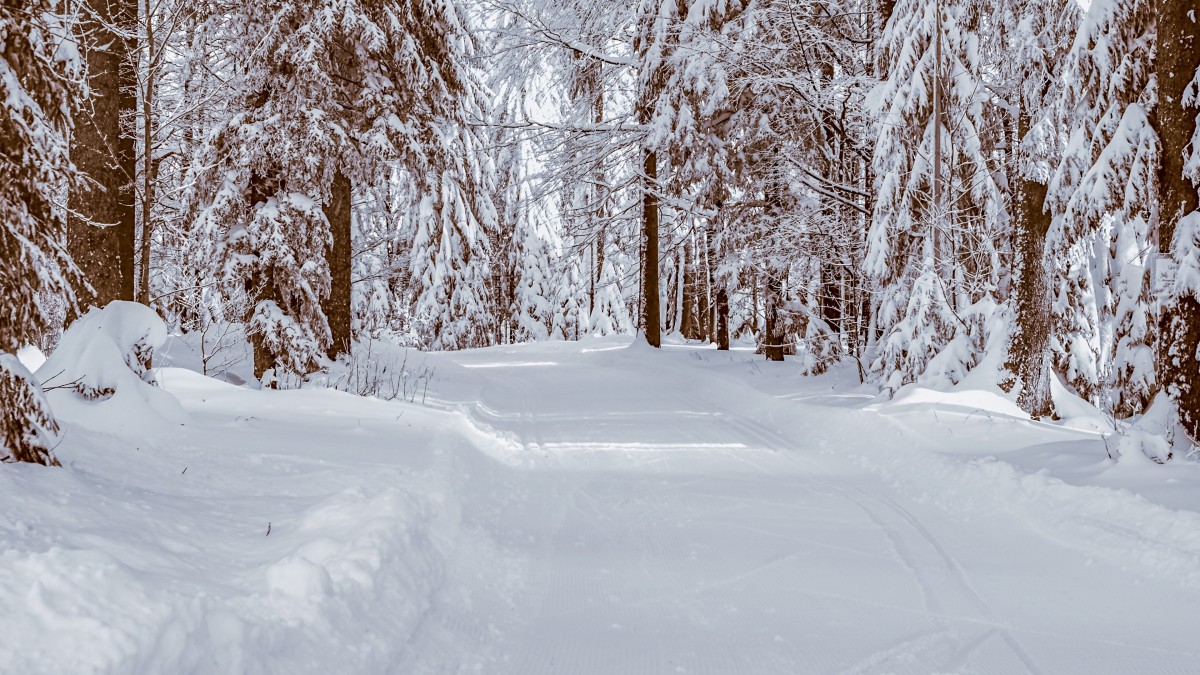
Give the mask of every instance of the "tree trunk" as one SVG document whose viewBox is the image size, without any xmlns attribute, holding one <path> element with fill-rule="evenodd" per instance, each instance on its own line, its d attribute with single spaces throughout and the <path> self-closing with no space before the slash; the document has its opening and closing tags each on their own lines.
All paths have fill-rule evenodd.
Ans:
<svg viewBox="0 0 1200 675">
<path fill-rule="evenodd" d="M 1051 369 L 1049 343 L 1052 317 L 1052 302 L 1048 272 L 1044 255 L 1046 238 L 1051 224 L 1051 216 L 1045 209 L 1047 186 L 1026 176 L 1018 160 L 1016 198 L 1014 206 L 1017 257 L 1016 282 L 1016 320 L 1010 345 L 1008 369 L 1014 376 L 1014 386 L 1019 387 L 1018 405 L 1034 417 L 1047 417 L 1053 412 L 1050 390 Z M 1017 143 L 1021 142 L 1032 126 L 1032 119 L 1027 110 L 1022 110 L 1018 116 Z"/>
<path fill-rule="evenodd" d="M 1200 66 L 1200 45 L 1197 40 L 1198 26 L 1193 16 L 1199 9 L 1195 3 L 1182 0 L 1157 0 L 1157 62 L 1156 67 L 1159 96 L 1157 111 L 1158 132 L 1162 142 L 1161 161 L 1159 169 L 1160 246 L 1174 253 L 1173 240 L 1180 218 L 1198 209 L 1197 188 L 1184 174 L 1185 155 L 1196 128 L 1196 110 L 1183 105 L 1183 93 Z M 1163 386 L 1177 404 L 1181 424 L 1192 441 L 1200 440 L 1200 373 L 1197 350 L 1200 345 L 1200 302 L 1189 292 L 1163 308 L 1159 355 L 1159 370 Z"/>
<path fill-rule="evenodd" d="M 261 333 L 254 332 L 248 336 L 251 344 L 253 356 L 253 371 L 255 378 L 262 383 L 264 375 L 269 371 L 275 371 L 272 379 L 263 385 L 269 388 L 278 389 L 278 383 L 277 358 L 275 353 L 267 344 Z M 255 273 L 250 280 L 250 290 L 252 301 L 248 309 L 251 315 L 260 303 L 267 300 L 272 300 L 280 304 L 272 273 L 269 269 L 264 272 Z M 251 316 L 246 316 L 246 324 L 249 325 Z"/>
<path fill-rule="evenodd" d="M 730 347 L 729 314 L 729 296 L 725 283 L 718 283 L 715 292 L 715 330 L 717 347 L 718 351 L 728 351 Z"/>
<path fill-rule="evenodd" d="M 757 278 L 752 278 L 752 283 L 751 287 L 752 295 L 751 330 L 752 334 L 758 335 L 759 330 L 759 319 L 760 315 L 759 310 L 759 295 L 758 291 L 759 285 Z"/>
<path fill-rule="evenodd" d="M 782 304 L 782 279 L 777 275 L 769 271 L 766 278 L 765 313 L 763 344 L 763 352 L 767 359 L 773 361 L 784 361 L 784 328 L 781 314 Z"/>
<path fill-rule="evenodd" d="M 680 329 L 684 338 L 691 340 L 704 340 L 708 335 L 704 319 L 706 309 L 700 276 L 702 269 L 700 251 L 693 240 L 685 240 L 686 261 L 682 268 L 682 311 Z"/>
<path fill-rule="evenodd" d="M 659 209 L 657 193 L 657 153 L 647 148 L 644 152 L 643 225 L 643 235 L 644 255 L 642 287 L 643 295 L 643 318 L 645 339 L 650 346 L 657 348 L 661 347 L 661 328 L 659 286 Z"/>
<path fill-rule="evenodd" d="M 329 223 L 332 237 L 332 244 L 327 256 L 331 277 L 330 294 L 321 304 L 330 329 L 332 340 L 327 351 L 329 358 L 335 359 L 344 354 L 350 354 L 352 341 L 352 213 L 351 205 L 352 189 L 351 180 L 340 172 L 336 172 L 331 186 L 329 199 L 322 209 Z"/>
<path fill-rule="evenodd" d="M 138 8 L 137 2 L 129 0 L 96 0 L 92 4 L 97 20 L 85 26 L 89 34 L 82 42 L 92 96 L 76 114 L 71 150 L 72 162 L 91 179 L 75 188 L 69 196 L 70 208 L 67 231 L 68 251 L 92 290 L 77 288 L 80 310 L 86 310 L 89 305 L 103 306 L 114 300 L 135 300 L 135 204 L 133 187 L 136 175 L 135 140 L 133 134 L 122 129 L 121 114 L 133 115 L 136 110 L 136 74 L 133 61 L 134 34 Z"/>
<path fill-rule="evenodd" d="M 153 108 L 155 102 L 157 46 L 154 40 L 154 24 L 152 16 L 147 15 L 145 19 L 145 44 L 146 56 L 145 79 L 142 89 L 143 176 L 141 217 L 142 223 L 139 256 L 139 274 L 135 294 L 136 300 L 148 306 L 150 302 L 149 287 L 149 271 L 151 256 L 151 243 L 153 231 L 152 213 L 156 197 L 155 185 L 157 164 L 154 160 L 154 125 L 155 117 Z"/>
<path fill-rule="evenodd" d="M 783 301 L 783 280 L 780 272 L 768 266 L 765 271 L 764 323 L 762 339 L 763 351 L 767 359 L 773 361 L 784 361 L 784 328 L 781 313 Z M 767 183 L 764 196 L 768 205 L 768 214 L 775 223 L 781 224 L 784 216 L 786 188 L 781 171 L 781 163 L 777 149 L 772 151 L 772 156 L 769 161 Z"/>
</svg>

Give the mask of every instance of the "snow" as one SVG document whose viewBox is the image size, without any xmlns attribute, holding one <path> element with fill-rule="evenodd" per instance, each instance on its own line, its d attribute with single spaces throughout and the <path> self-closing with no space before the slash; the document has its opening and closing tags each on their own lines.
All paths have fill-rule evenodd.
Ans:
<svg viewBox="0 0 1200 675">
<path fill-rule="evenodd" d="M 799 360 L 771 365 L 747 350 L 719 352 L 707 345 L 671 344 L 659 351 L 612 337 L 422 355 L 433 370 L 426 404 L 358 397 L 321 388 L 274 392 L 233 386 L 169 364 L 170 350 L 153 374 L 188 416 L 185 426 L 93 425 L 96 416 L 79 407 L 63 407 L 62 469 L 20 465 L 0 468 L 0 672 L 379 673 L 1060 673 L 1189 672 L 1200 658 L 1193 636 L 1200 577 L 1200 467 L 1179 457 L 1165 465 L 1109 460 L 1101 433 L 1028 420 L 997 390 L 905 388 L 889 403 L 859 385 L 851 363 L 818 377 L 801 377 Z"/>
<path fill-rule="evenodd" d="M 165 344 L 167 332 L 162 320 L 151 309 L 138 303 L 117 301 L 102 309 L 94 308 L 71 324 L 62 337 L 58 348 L 40 365 L 35 374 L 46 389 L 48 398 L 55 413 L 89 428 L 131 432 L 154 425 L 179 425 L 187 422 L 187 415 L 171 395 L 154 385 L 152 374 L 146 372 L 145 365 L 153 362 L 154 352 Z M 31 363 L 36 362 L 38 354 L 28 354 Z"/>
</svg>

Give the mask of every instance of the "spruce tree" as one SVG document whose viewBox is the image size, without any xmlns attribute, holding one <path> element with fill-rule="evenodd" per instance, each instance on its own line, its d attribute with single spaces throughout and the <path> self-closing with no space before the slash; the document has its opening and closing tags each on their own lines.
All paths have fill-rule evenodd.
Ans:
<svg viewBox="0 0 1200 675">
<path fill-rule="evenodd" d="M 65 225 L 61 211 L 53 207 L 61 190 L 77 178 L 69 158 L 68 135 L 71 125 L 69 113 L 79 89 L 82 61 L 55 16 L 62 7 L 53 0 L 25 0 L 0 4 L 0 100 L 5 102 L 0 108 L 0 261 L 0 296 L 4 304 L 5 319 L 0 322 L 0 461 L 18 461 L 57 465 L 53 450 L 58 428 L 38 382 L 14 356 L 18 349 L 38 340 L 50 321 L 44 300 L 52 294 L 74 301 L 67 275 L 74 269 L 62 242 Z"/>
<path fill-rule="evenodd" d="M 1054 262 L 1054 364 L 1068 384 L 1082 397 L 1122 418 L 1143 411 L 1157 385 L 1153 356 L 1158 333 L 1151 316 L 1152 306 L 1150 268 L 1160 145 L 1151 120 L 1156 101 L 1153 79 L 1154 21 L 1150 0 L 1095 0 L 1083 17 L 1064 65 L 1064 89 L 1059 103 L 1067 136 L 1064 153 L 1047 190 L 1054 219 L 1047 240 L 1048 254 Z"/>
</svg>

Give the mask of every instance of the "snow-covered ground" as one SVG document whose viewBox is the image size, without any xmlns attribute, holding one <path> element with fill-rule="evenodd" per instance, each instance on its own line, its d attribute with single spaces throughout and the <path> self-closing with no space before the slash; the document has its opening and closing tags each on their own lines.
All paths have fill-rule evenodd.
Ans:
<svg viewBox="0 0 1200 675">
<path fill-rule="evenodd" d="M 253 391 L 170 366 L 158 371 L 159 384 L 181 402 L 185 417 L 146 425 L 87 402 L 67 407 L 62 469 L 0 466 L 0 672 L 5 673 L 719 673 L 1190 673 L 1200 671 L 1200 467 L 1186 460 L 1160 466 L 1130 458 L 1112 464 L 1100 434 L 1022 420 L 1007 399 L 991 393 L 910 391 L 885 404 L 862 392 L 848 367 L 818 378 L 803 378 L 792 364 L 767 364 L 751 353 L 675 345 L 658 352 L 611 338 L 419 356 L 432 377 L 415 402 L 364 399 L 332 390 Z M 195 367 L 176 349 L 175 364 Z"/>
</svg>

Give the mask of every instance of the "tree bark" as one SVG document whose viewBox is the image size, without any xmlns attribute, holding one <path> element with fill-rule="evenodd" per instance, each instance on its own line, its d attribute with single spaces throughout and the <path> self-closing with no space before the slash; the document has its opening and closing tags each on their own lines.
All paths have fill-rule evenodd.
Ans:
<svg viewBox="0 0 1200 675">
<path fill-rule="evenodd" d="M 1014 206 L 1017 256 L 1016 283 L 1016 320 L 1010 345 L 1008 369 L 1014 376 L 1015 386 L 1020 388 L 1017 401 L 1019 406 L 1035 418 L 1052 415 L 1053 407 L 1050 395 L 1051 368 L 1049 346 L 1052 315 L 1049 275 L 1044 254 L 1046 239 L 1051 223 L 1051 215 L 1044 210 L 1048 186 L 1025 176 L 1018 162 L 1016 199 Z M 1022 110 L 1018 116 L 1017 143 L 1031 130 L 1032 120 L 1028 110 Z"/>
<path fill-rule="evenodd" d="M 1159 246 L 1172 251 L 1175 231 L 1180 218 L 1198 209 L 1197 188 L 1184 174 L 1185 153 L 1196 129 L 1196 110 L 1183 105 L 1183 93 L 1200 66 L 1200 45 L 1197 40 L 1198 26 L 1192 15 L 1200 14 L 1196 1 L 1172 0 L 1157 0 L 1157 56 L 1156 69 L 1159 94 L 1156 116 L 1162 147 L 1159 171 Z M 1197 349 L 1200 345 L 1200 302 L 1190 293 L 1163 307 L 1160 330 L 1159 368 L 1162 384 L 1178 406 L 1179 419 L 1187 434 L 1194 441 L 1200 440 L 1200 371 Z"/>
<path fill-rule="evenodd" d="M 730 347 L 729 314 L 729 296 L 725 283 L 719 281 L 715 293 L 715 330 L 717 347 L 718 351 L 728 351 Z"/>
<path fill-rule="evenodd" d="M 90 178 L 70 193 L 67 232 L 68 251 L 92 289 L 77 288 L 80 310 L 92 305 L 103 306 L 115 300 L 135 300 L 135 204 L 133 187 L 136 175 L 135 139 L 132 133 L 122 129 L 121 114 L 133 115 L 136 110 L 136 74 L 133 61 L 133 34 L 137 16 L 137 2 L 129 0 L 95 0 L 92 4 L 96 20 L 88 24 L 89 35 L 82 42 L 92 96 L 76 114 L 71 150 L 72 159 L 79 170 Z"/>
<path fill-rule="evenodd" d="M 327 262 L 330 269 L 331 283 L 329 296 L 322 301 L 322 308 L 330 329 L 332 340 L 327 351 L 329 358 L 335 359 L 344 354 L 350 354 L 352 342 L 352 211 L 351 207 L 352 185 L 348 177 L 338 171 L 333 178 L 328 201 L 323 207 L 324 214 L 329 223 L 332 239 L 332 244 L 327 254 Z"/>
<path fill-rule="evenodd" d="M 784 328 L 781 314 L 783 281 L 778 275 L 768 270 L 766 281 L 764 334 L 763 339 L 763 352 L 767 359 L 773 361 L 784 361 Z"/>
<path fill-rule="evenodd" d="M 644 182 L 643 191 L 643 234 L 644 258 L 642 280 L 644 336 L 650 346 L 657 348 L 661 347 L 661 331 L 659 277 L 659 206 L 656 192 L 657 172 L 657 153 L 646 148 L 643 159 Z"/>
<path fill-rule="evenodd" d="M 270 389 L 278 389 L 277 355 L 267 344 L 261 333 L 254 332 L 248 336 L 252 348 L 254 377 L 262 383 L 264 375 L 269 371 L 275 371 L 275 378 L 263 384 Z M 246 316 L 246 324 L 249 325 L 252 314 L 260 303 L 267 300 L 272 300 L 277 304 L 281 304 L 273 277 L 272 270 L 268 270 L 253 274 L 250 283 L 251 302 L 249 308 L 250 316 Z"/>
<path fill-rule="evenodd" d="M 773 361 L 784 361 L 784 328 L 781 313 L 783 301 L 783 285 L 782 272 L 767 267 L 765 284 L 764 313 L 763 351 L 767 359 Z M 781 171 L 777 148 L 770 161 L 765 197 L 768 204 L 768 214 L 777 224 L 782 221 L 784 213 L 786 188 Z"/>
</svg>

